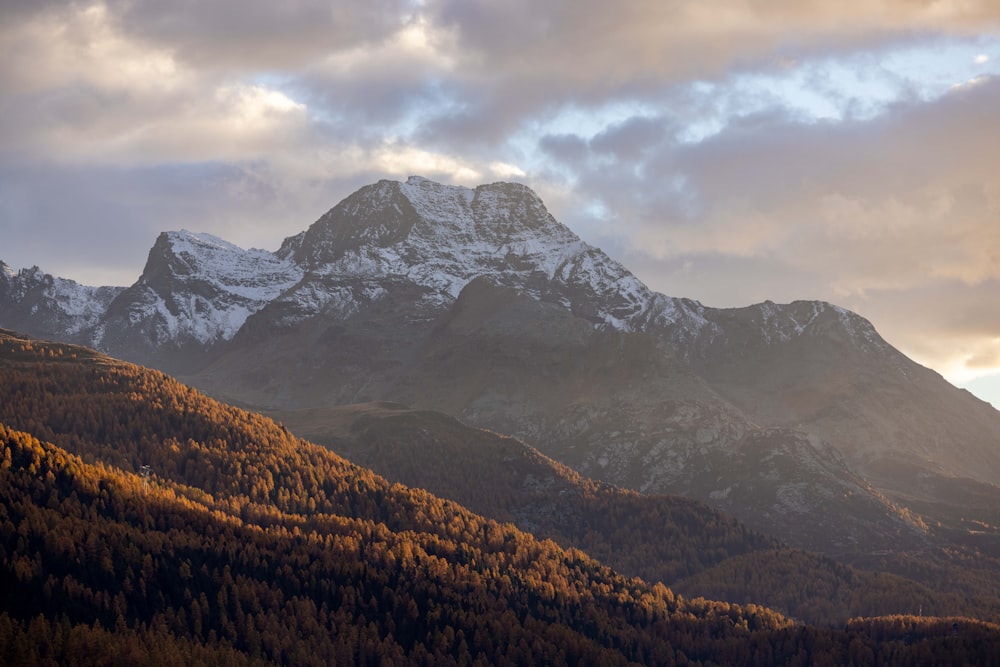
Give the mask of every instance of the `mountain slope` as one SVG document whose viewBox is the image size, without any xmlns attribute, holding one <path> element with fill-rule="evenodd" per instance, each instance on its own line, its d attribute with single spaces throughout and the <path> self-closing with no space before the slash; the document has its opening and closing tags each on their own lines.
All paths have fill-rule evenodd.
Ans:
<svg viewBox="0 0 1000 667">
<path fill-rule="evenodd" d="M 566 547 L 578 547 L 621 572 L 668 584 L 714 565 L 725 558 L 755 550 L 777 547 L 776 541 L 753 532 L 704 505 L 683 498 L 640 494 L 589 480 L 513 438 L 466 426 L 442 413 L 409 410 L 394 404 L 360 404 L 329 410 L 280 411 L 272 415 L 294 431 L 391 480 L 426 489 L 498 521 L 509 521 L 540 537 L 552 539 Z"/>
<path fill-rule="evenodd" d="M 76 349 L 49 345 L 5 334 L 0 335 L 1 423 L 25 426 L 62 445 L 44 443 L 25 433 L 3 425 L 2 503 L 6 613 L 18 619 L 34 616 L 137 633 L 149 623 L 164 634 L 216 650 L 226 647 L 268 662 L 324 664 L 345 653 L 427 664 L 450 660 L 535 662 L 549 655 L 573 662 L 665 662 L 676 658 L 668 639 L 693 629 L 699 638 L 688 647 L 689 655 L 721 656 L 725 636 L 739 637 L 744 661 L 786 623 L 775 614 L 708 604 L 693 606 L 675 599 L 666 589 L 624 579 L 578 552 L 566 552 L 512 528 L 483 520 L 454 504 L 387 482 L 323 449 L 295 439 L 268 420 L 211 401 L 161 375 Z M 146 484 L 134 472 L 142 460 L 156 471 Z M 746 619 L 758 629 L 751 632 L 734 629 Z"/>
<path fill-rule="evenodd" d="M 387 396 L 393 400 L 423 408 L 442 409 L 472 423 L 520 436 L 548 455 L 596 479 L 648 492 L 669 492 L 696 498 L 729 512 L 753 528 L 774 534 L 791 545 L 838 554 L 851 551 L 911 548 L 920 544 L 924 528 L 848 469 L 836 451 L 817 438 L 790 429 L 762 429 L 720 397 L 660 339 L 648 334 L 594 330 L 576 317 L 479 278 L 466 288 L 448 314 L 441 318 L 406 378 Z"/>
<path fill-rule="evenodd" d="M 413 410 L 385 403 L 271 413 L 294 431 L 388 478 L 457 502 L 491 519 L 514 522 L 518 527 L 567 547 L 579 548 L 622 573 L 681 587 L 685 595 L 765 605 L 808 623 L 840 625 L 852 617 L 921 611 L 930 615 L 966 615 L 990 620 L 1000 618 L 1000 603 L 982 592 L 939 590 L 888 573 L 859 570 L 806 552 L 784 548 L 701 504 L 675 496 L 641 494 L 590 481 L 515 439 L 467 426 L 440 413 Z"/>
<path fill-rule="evenodd" d="M 124 289 L 119 287 L 91 287 L 78 284 L 74 281 L 47 275 L 37 267 L 15 271 L 8 265 L 0 260 L 0 316 L 4 325 L 30 333 L 51 336 L 56 333 L 64 340 L 80 342 L 93 342 L 94 330 L 105 315 L 110 304 Z"/>
<path fill-rule="evenodd" d="M 673 664 L 697 661 L 735 665 L 806 659 L 858 665 L 878 657 L 886 664 L 907 664 L 922 656 L 961 663 L 982 661 L 1000 649 L 1000 627 L 966 620 L 893 618 L 854 622 L 841 631 L 796 626 L 766 609 L 677 599 L 665 588 L 623 578 L 577 551 L 565 551 L 508 526 L 487 521 L 452 503 L 386 481 L 321 448 L 296 439 L 269 420 L 214 402 L 162 375 L 77 348 L 43 343 L 0 331 L 0 547 L 0 577 L 6 594 L 0 614 L 0 656 L 7 662 L 57 660 L 87 662 L 140 660 L 155 653 L 159 663 L 296 664 L 455 664 L 530 663 Z M 131 471 L 144 460 L 155 471 L 145 480 Z M 44 441 L 9 424 L 13 422 L 43 435 Z"/>
</svg>

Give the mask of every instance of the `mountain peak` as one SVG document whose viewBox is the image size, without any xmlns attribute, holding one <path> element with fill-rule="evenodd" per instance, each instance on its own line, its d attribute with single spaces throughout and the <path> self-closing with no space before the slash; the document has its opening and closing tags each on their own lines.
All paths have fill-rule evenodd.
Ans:
<svg viewBox="0 0 1000 667">
<path fill-rule="evenodd" d="M 384 180 L 360 189 L 342 201 L 321 217 L 303 233 L 286 239 L 277 255 L 292 259 L 314 271 L 354 255 L 369 255 L 381 248 L 397 247 L 432 242 L 445 248 L 464 249 L 469 246 L 491 246 L 494 251 L 502 250 L 506 243 L 521 241 L 539 231 L 557 235 L 566 240 L 579 242 L 578 238 L 551 216 L 538 196 L 529 188 L 521 184 L 501 182 L 470 188 L 439 183 L 419 176 L 411 176 L 404 182 Z"/>
<path fill-rule="evenodd" d="M 149 253 L 146 265 L 138 281 L 122 293 L 111 305 L 96 342 L 102 345 L 116 344 L 129 346 L 138 356 L 165 346 L 179 346 L 185 344 L 208 345 L 231 339 L 248 317 L 300 280 L 303 272 L 292 263 L 264 250 L 246 250 L 210 234 L 182 230 L 161 232 Z M 141 335 L 132 335 L 137 328 Z"/>
<path fill-rule="evenodd" d="M 535 298 L 557 303 L 595 324 L 630 330 L 646 314 L 655 299 L 649 289 L 619 264 L 554 219 L 536 193 L 522 184 L 499 182 L 471 188 L 439 183 L 414 175 L 405 182 L 383 181 L 359 189 L 317 220 L 306 232 L 287 239 L 277 254 L 325 280 L 360 279 L 373 281 L 402 280 L 425 289 L 425 303 L 443 307 L 453 302 L 468 282 L 479 276 L 490 276 L 497 284 L 523 290 Z"/>
<path fill-rule="evenodd" d="M 305 231 L 297 235 L 286 239 L 277 253 L 279 257 L 290 259 L 310 270 L 316 270 L 370 247 L 389 247 L 405 239 L 416 220 L 416 215 L 401 191 L 402 184 L 394 181 L 383 180 L 374 184 L 363 187 L 343 200 L 322 216 Z"/>
<path fill-rule="evenodd" d="M 55 277 L 34 266 L 17 271 L 0 260 L 0 312 L 3 316 L 5 326 L 33 334 L 52 336 L 55 331 L 68 340 L 89 342 L 88 335 L 97 324 L 110 302 L 123 289 L 114 287 L 93 287 L 81 285 L 72 280 Z"/>
</svg>

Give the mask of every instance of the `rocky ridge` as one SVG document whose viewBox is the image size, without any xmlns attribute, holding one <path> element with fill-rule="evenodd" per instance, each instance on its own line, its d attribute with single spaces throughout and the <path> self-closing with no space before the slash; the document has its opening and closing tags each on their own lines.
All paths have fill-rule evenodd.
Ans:
<svg viewBox="0 0 1000 667">
<path fill-rule="evenodd" d="M 43 335 L 56 333 L 64 340 L 92 343 L 94 331 L 105 315 L 110 304 L 126 288 L 109 286 L 95 287 L 82 285 L 72 280 L 51 276 L 35 266 L 17 271 L 0 260 L 0 311 L 6 324 L 28 333 Z"/>
</svg>

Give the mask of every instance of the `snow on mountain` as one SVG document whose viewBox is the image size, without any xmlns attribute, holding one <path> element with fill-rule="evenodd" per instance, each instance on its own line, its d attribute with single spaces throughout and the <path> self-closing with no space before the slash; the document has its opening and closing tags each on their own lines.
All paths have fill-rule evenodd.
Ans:
<svg viewBox="0 0 1000 667">
<path fill-rule="evenodd" d="M 66 331 L 71 335 L 90 329 L 97 325 L 112 300 L 124 289 L 120 287 L 94 287 L 81 285 L 72 280 L 60 278 L 53 278 L 52 287 L 48 294 L 62 312 L 74 321 Z"/>
<path fill-rule="evenodd" d="M 268 302 L 302 278 L 302 270 L 266 250 L 256 249 L 245 250 L 213 235 L 182 230 L 167 233 L 173 253 L 178 260 L 190 269 L 190 275 L 213 285 L 226 293 L 254 302 Z"/>
<path fill-rule="evenodd" d="M 151 250 L 142 277 L 112 304 L 107 322 L 96 341 L 99 345 L 124 334 L 125 329 L 140 327 L 153 345 L 194 342 L 207 345 L 231 339 L 248 317 L 301 280 L 304 272 L 293 263 L 260 249 L 246 250 L 209 234 L 198 234 L 183 230 L 161 234 Z"/>
<path fill-rule="evenodd" d="M 501 182 L 470 188 L 440 184 L 414 175 L 404 182 L 379 181 L 348 196 L 303 232 L 287 239 L 278 251 L 246 250 L 212 235 L 182 231 L 162 233 L 151 250 L 141 278 L 130 288 L 88 288 L 67 280 L 15 272 L 4 263 L 0 277 L 7 299 L 21 303 L 30 289 L 40 290 L 37 305 L 58 311 L 63 334 L 94 333 L 88 343 L 110 351 L 130 339 L 129 349 L 193 343 L 204 346 L 232 339 L 249 317 L 271 303 L 278 324 L 289 326 L 323 313 L 336 317 L 347 317 L 405 284 L 419 302 L 416 308 L 430 318 L 452 303 L 471 280 L 482 275 L 548 302 L 557 303 L 597 326 L 624 331 L 649 331 L 674 342 L 684 356 L 732 338 L 737 328 L 770 343 L 831 328 L 830 311 L 845 333 L 871 343 L 881 340 L 865 320 L 827 304 L 779 306 L 769 302 L 744 309 L 722 310 L 707 308 L 697 302 L 655 293 L 625 268 L 554 219 L 538 196 L 525 185 Z"/>
<path fill-rule="evenodd" d="M 596 324 L 626 331 L 642 328 L 651 320 L 697 326 L 704 321 L 696 315 L 699 305 L 655 294 L 626 269 L 555 220 L 535 193 L 521 184 L 497 183 L 470 188 L 439 184 L 414 175 L 405 182 L 382 181 L 362 189 L 337 205 L 304 232 L 286 240 L 277 256 L 294 260 L 315 275 L 366 280 L 402 280 L 427 288 L 423 298 L 427 306 L 439 308 L 450 304 L 473 278 L 485 275 L 504 285 L 521 289 L 542 300 L 556 302 Z M 316 299 L 303 288 L 301 306 Z"/>
<path fill-rule="evenodd" d="M 821 301 L 799 301 L 784 305 L 778 305 L 770 300 L 750 307 L 757 310 L 760 320 L 758 324 L 762 337 L 768 342 L 786 342 L 803 335 L 833 328 L 839 328 L 857 341 L 865 341 L 884 345 L 871 323 L 846 309 Z"/>
<path fill-rule="evenodd" d="M 723 355 L 729 358 L 740 349 L 742 355 L 759 356 L 766 349 L 784 345 L 796 340 L 809 339 L 821 339 L 831 342 L 846 343 L 859 352 L 887 353 L 893 349 L 881 338 L 868 320 L 846 309 L 821 301 L 797 301 L 782 305 L 767 301 L 746 307 L 721 309 L 701 307 L 697 312 L 705 321 L 698 335 L 681 345 L 684 356 L 690 360 L 695 358 L 710 359 Z M 671 330 L 675 341 L 680 342 L 676 329 Z"/>
<path fill-rule="evenodd" d="M 7 321 L 27 331 L 58 331 L 66 338 L 77 340 L 80 335 L 93 329 L 103 316 L 112 300 L 125 288 L 104 286 L 97 287 L 82 285 L 72 280 L 52 276 L 44 272 L 36 266 L 16 271 L 4 262 L 0 262 L 0 305 Z"/>
</svg>

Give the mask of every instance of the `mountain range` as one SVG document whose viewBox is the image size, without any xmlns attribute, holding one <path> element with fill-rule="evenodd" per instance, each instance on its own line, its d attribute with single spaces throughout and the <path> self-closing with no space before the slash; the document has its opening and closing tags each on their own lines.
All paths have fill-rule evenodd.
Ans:
<svg viewBox="0 0 1000 667">
<path fill-rule="evenodd" d="M 295 432 L 308 414 L 361 402 L 386 401 L 444 413 L 471 425 L 512 435 L 590 478 L 646 493 L 675 493 L 703 501 L 792 546 L 817 550 L 848 561 L 869 562 L 889 554 L 920 553 L 956 541 L 995 553 L 1000 518 L 1000 413 L 892 348 L 865 318 L 825 302 L 764 303 L 738 309 L 719 309 L 652 291 L 629 271 L 554 219 L 536 194 L 522 184 L 498 183 L 468 189 L 412 177 L 405 182 L 382 181 L 358 190 L 273 252 L 243 249 L 206 234 L 167 231 L 156 238 L 138 282 L 128 287 L 87 287 L 33 268 L 16 271 L 0 261 L 0 325 L 40 337 L 77 343 L 163 370 L 225 401 L 276 414 Z"/>
</svg>

